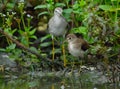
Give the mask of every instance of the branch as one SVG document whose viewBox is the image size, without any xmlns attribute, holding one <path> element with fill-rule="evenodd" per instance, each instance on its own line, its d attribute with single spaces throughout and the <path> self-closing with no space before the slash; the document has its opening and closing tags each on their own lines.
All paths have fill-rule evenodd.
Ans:
<svg viewBox="0 0 120 89">
<path fill-rule="evenodd" d="M 22 48 L 22 49 L 27 51 L 37 56 L 38 58 L 43 59 L 43 58 L 39 53 L 32 50 L 26 47 L 18 41 L 16 40 L 5 32 L 0 28 L 0 33 L 4 35 L 17 45 L 18 47 Z"/>
</svg>

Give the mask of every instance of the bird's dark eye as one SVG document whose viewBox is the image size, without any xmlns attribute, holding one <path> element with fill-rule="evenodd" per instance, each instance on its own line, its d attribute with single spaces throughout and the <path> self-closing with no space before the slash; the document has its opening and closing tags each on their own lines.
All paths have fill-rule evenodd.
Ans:
<svg viewBox="0 0 120 89">
<path fill-rule="evenodd" d="M 54 11 L 57 12 L 57 10 Z"/>
</svg>

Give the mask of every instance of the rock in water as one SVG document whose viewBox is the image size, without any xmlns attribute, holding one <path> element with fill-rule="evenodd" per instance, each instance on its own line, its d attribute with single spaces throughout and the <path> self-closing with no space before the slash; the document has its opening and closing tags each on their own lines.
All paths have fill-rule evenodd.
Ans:
<svg viewBox="0 0 120 89">
<path fill-rule="evenodd" d="M 4 53 L 0 53 L 0 65 L 3 65 L 7 67 L 16 67 L 17 66 L 16 62 L 15 62 L 11 60 L 10 59 L 8 55 L 9 54 Z"/>
</svg>

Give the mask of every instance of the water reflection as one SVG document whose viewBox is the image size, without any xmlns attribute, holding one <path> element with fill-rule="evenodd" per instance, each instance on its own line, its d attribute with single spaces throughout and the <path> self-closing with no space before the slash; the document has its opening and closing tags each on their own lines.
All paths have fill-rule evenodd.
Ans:
<svg viewBox="0 0 120 89">
<path fill-rule="evenodd" d="M 53 77 L 46 77 L 48 76 L 40 78 L 30 77 L 30 76 L 28 77 L 24 77 L 14 78 L 16 77 L 12 78 L 3 78 L 5 79 L 1 78 L 0 81 L 0 89 L 120 89 L 120 85 L 119 87 L 117 86 L 114 87 L 113 85 L 104 84 L 98 85 L 100 84 L 95 85 L 97 84 L 88 83 L 90 82 L 86 83 L 85 83 L 79 79 L 74 79 L 73 77 L 69 78 L 65 78 Z"/>
<path fill-rule="evenodd" d="M 120 89 L 120 85 L 108 84 L 96 84 L 87 80 L 87 75 L 86 77 L 80 76 L 76 78 L 75 76 L 67 77 L 60 77 L 50 76 L 52 77 L 48 76 L 50 77 L 46 76 L 42 77 L 34 76 L 24 75 L 17 77 L 19 76 L 15 76 L 11 75 L 11 77 L 9 76 L 8 78 L 6 75 L 4 76 L 0 74 L 0 89 Z M 92 81 L 94 81 L 93 79 Z"/>
</svg>

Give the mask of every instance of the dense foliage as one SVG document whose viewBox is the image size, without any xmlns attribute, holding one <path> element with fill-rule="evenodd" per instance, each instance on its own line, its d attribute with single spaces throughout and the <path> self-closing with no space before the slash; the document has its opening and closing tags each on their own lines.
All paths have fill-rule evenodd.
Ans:
<svg viewBox="0 0 120 89">
<path fill-rule="evenodd" d="M 0 11 L 0 28 L 10 36 L 17 40 L 25 46 L 31 50 L 36 52 L 43 56 L 44 60 L 37 57 L 33 54 L 30 53 L 25 50 L 19 48 L 17 44 L 12 41 L 2 34 L 0 34 L 0 51 L 9 53 L 16 61 L 22 65 L 27 66 L 31 66 L 26 63 L 26 62 L 30 62 L 30 64 L 34 63 L 34 66 L 40 66 L 36 63 L 41 63 L 43 68 L 45 68 L 52 67 L 50 61 L 44 61 L 47 60 L 51 60 L 52 50 L 51 45 L 52 47 L 51 38 L 51 37 L 46 31 L 48 21 L 53 14 L 53 11 L 55 7 L 61 7 L 65 10 L 63 14 L 69 23 L 71 27 L 70 33 L 76 33 L 83 34 L 85 40 L 90 44 L 90 48 L 87 53 L 89 56 L 86 61 L 93 62 L 95 63 L 99 61 L 105 62 L 105 64 L 108 64 L 112 62 L 117 63 L 119 63 L 120 59 L 120 6 L 120 0 L 25 0 L 21 0 L 18 2 L 15 0 L 1 0 L 0 3 L 0 8 L 2 8 Z M 56 59 L 55 63 L 58 64 L 54 66 L 62 66 L 63 68 L 63 57 L 62 52 L 60 47 L 61 46 L 56 44 L 55 48 L 56 47 L 55 51 L 56 55 L 55 59 Z M 68 53 L 67 47 L 65 47 L 66 49 L 66 55 L 67 61 L 66 61 L 69 65 L 69 62 L 75 58 L 69 54 Z M 60 39 L 58 37 L 58 43 Z M 66 43 L 65 46 L 67 46 Z"/>
</svg>

